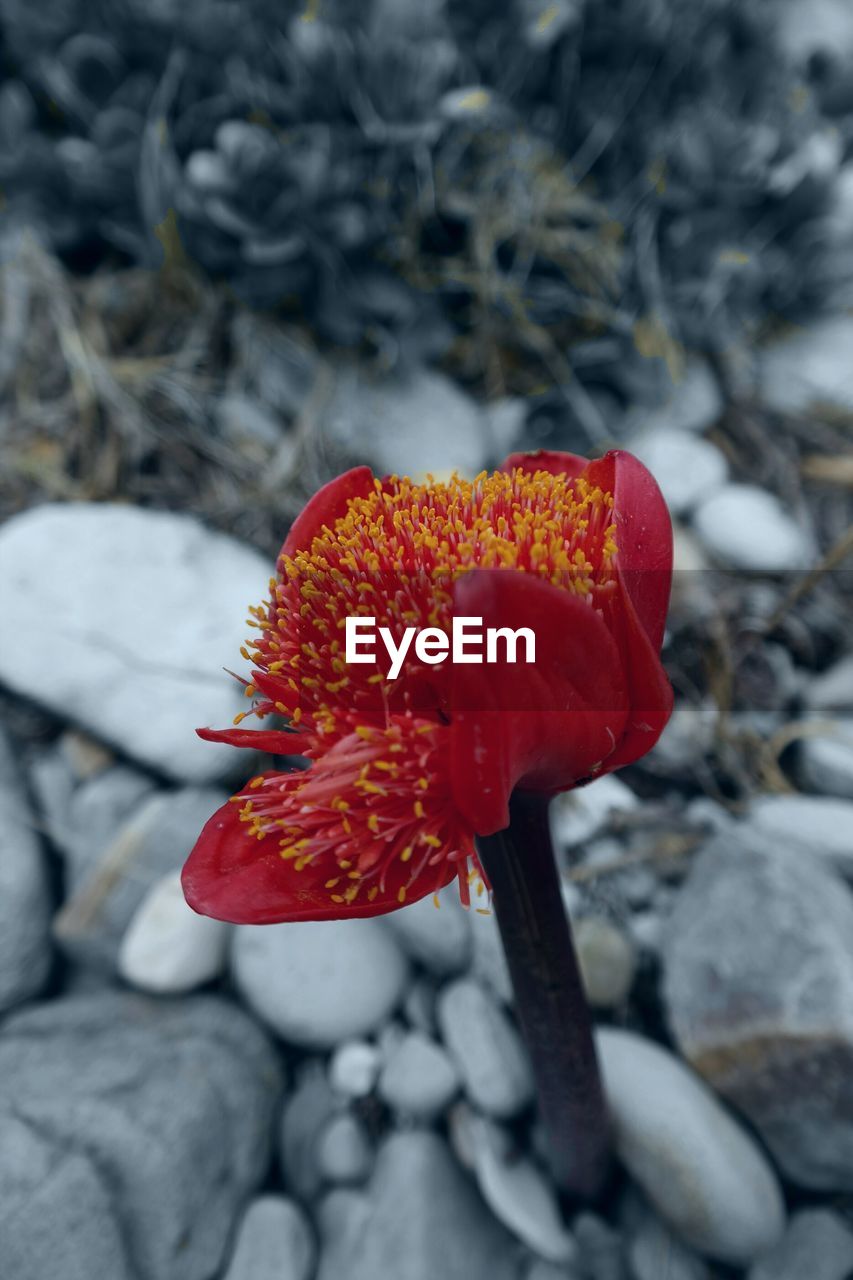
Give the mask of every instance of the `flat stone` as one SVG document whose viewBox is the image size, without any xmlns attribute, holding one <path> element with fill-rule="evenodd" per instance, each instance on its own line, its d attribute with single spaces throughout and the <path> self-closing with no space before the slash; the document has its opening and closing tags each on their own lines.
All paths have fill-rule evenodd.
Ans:
<svg viewBox="0 0 853 1280">
<path fill-rule="evenodd" d="M 675 904 L 665 956 L 664 991 L 670 1022 L 681 1051 L 705 1079 L 751 1122 L 790 1181 L 815 1189 L 853 1190 L 853 898 L 843 881 L 818 859 L 804 857 L 801 850 L 769 841 L 750 828 L 715 839 L 696 860 Z"/>
<path fill-rule="evenodd" d="M 395 1050 L 390 1054 L 379 1079 L 378 1092 L 383 1101 L 396 1112 L 426 1121 L 434 1118 L 444 1112 L 459 1090 L 460 1084 L 459 1073 L 445 1051 L 431 1039 L 422 1033 L 414 1031 L 407 1034 Z"/>
<path fill-rule="evenodd" d="M 767 795 L 757 797 L 751 802 L 748 813 L 748 821 L 759 833 L 779 844 L 795 848 L 808 855 L 824 858 L 840 872 L 847 875 L 853 874 L 853 845 L 850 834 L 853 829 L 853 801 L 822 796 L 786 795 Z"/>
<path fill-rule="evenodd" d="M 69 896 L 54 923 L 54 933 L 66 953 L 79 962 L 89 964 L 111 973 L 117 968 L 120 949 L 132 920 L 149 892 L 167 875 L 179 871 L 208 817 L 225 801 L 226 793 L 210 788 L 185 788 L 169 792 L 153 792 L 146 780 L 134 771 L 110 769 L 79 789 L 72 800 L 70 834 L 66 849 Z M 210 942 L 220 933 L 201 927 Z M 201 936 L 196 924 L 188 923 L 194 937 Z M 189 919 L 178 904 L 176 908 L 184 922 Z M 160 963 L 168 968 L 168 958 L 163 956 Z"/>
<path fill-rule="evenodd" d="M 783 412 L 804 413 L 813 407 L 830 406 L 849 412 L 853 405 L 853 316 L 844 314 L 819 320 L 776 341 L 761 353 L 760 377 L 763 400 L 772 408 Z M 809 7 L 808 24 L 810 30 L 817 31 L 816 12 L 822 2 L 825 9 L 833 0 L 818 0 Z M 837 11 L 845 10 L 850 31 L 853 37 L 853 19 L 842 0 L 838 0 Z"/>
<path fill-rule="evenodd" d="M 519 1033 L 506 1014 L 486 989 L 471 979 L 460 979 L 446 986 L 438 997 L 437 1016 L 443 1039 L 461 1076 L 465 1092 L 471 1101 L 489 1115 L 499 1118 L 510 1118 L 525 1108 L 533 1099 L 533 1080 L 528 1056 Z"/>
<path fill-rule="evenodd" d="M 800 1210 L 792 1216 L 787 1231 L 777 1246 L 766 1255 L 759 1259 L 749 1273 L 748 1280 L 802 1280 L 807 1276 L 811 1280 L 847 1280 L 853 1269 L 853 1234 L 848 1226 L 839 1215 L 828 1209 L 817 1208 Z"/>
<path fill-rule="evenodd" d="M 118 973 L 139 990 L 162 994 L 182 994 L 213 980 L 224 972 L 231 929 L 227 924 L 197 914 L 187 905 L 182 889 L 180 873 L 176 871 L 164 877 L 149 890 L 133 917 L 122 941 L 118 962 Z"/>
<path fill-rule="evenodd" d="M 383 921 L 371 918 L 256 926 L 238 926 L 234 932 L 233 969 L 236 985 L 251 1008 L 283 1039 L 306 1048 L 328 1049 L 350 1038 L 366 1035 L 382 1024 L 401 1000 L 408 976 L 408 966 L 392 934 Z"/>
<path fill-rule="evenodd" d="M 202 782 L 220 778 L 235 765 L 231 749 L 201 742 L 194 733 L 197 726 L 227 727 L 244 700 L 222 668 L 238 666 L 248 604 L 259 603 L 266 594 L 271 565 L 250 548 L 208 529 L 190 517 L 113 504 L 46 504 L 11 518 L 0 531 L 0 591 L 9 617 L 37 617 L 45 597 L 51 600 L 51 658 L 47 663 L 39 646 L 23 644 L 16 626 L 0 631 L 0 679 L 15 691 L 80 724 L 140 762 L 179 780 Z"/>
<path fill-rule="evenodd" d="M 233 1252 L 223 1280 L 311 1280 L 316 1250 L 312 1230 L 303 1212 L 295 1202 L 282 1195 L 262 1195 L 251 1201 L 240 1223 Z"/>
<path fill-rule="evenodd" d="M 596 1039 L 619 1158 L 661 1216 L 686 1244 L 723 1262 L 743 1266 L 776 1243 L 784 1227 L 784 1203 L 775 1174 L 753 1139 L 739 1126 L 696 1075 L 672 1055 L 653 1042 L 629 1032 L 600 1027 Z"/>
<path fill-rule="evenodd" d="M 682 515 L 690 511 L 702 500 L 721 487 L 728 479 L 728 464 L 724 455 L 715 445 L 697 436 L 673 429 L 655 428 L 631 441 L 631 451 L 644 462 L 655 477 L 672 514 Z"/>
<path fill-rule="evenodd" d="M 271 1128 L 282 1085 L 279 1065 L 263 1033 L 235 1005 L 209 996 L 170 1002 L 111 992 L 67 998 L 11 1015 L 0 1034 L 0 1274 L 20 1280 L 103 1276 L 144 1280 L 206 1280 L 218 1270 L 238 1211 L 267 1168 Z"/>
<path fill-rule="evenodd" d="M 803 785 L 809 789 L 819 793 L 853 800 L 853 719 L 837 720 L 832 726 L 827 726 L 826 734 L 802 737 L 798 747 L 798 772 Z"/>
<path fill-rule="evenodd" d="M 551 822 L 554 841 L 563 847 L 572 848 L 588 842 L 605 830 L 614 818 L 621 814 L 630 812 L 638 807 L 637 797 L 623 781 L 614 775 L 605 775 L 586 786 L 558 795 L 551 806 Z"/>
<path fill-rule="evenodd" d="M 783 572 L 807 567 L 813 557 L 810 537 L 803 531 L 774 495 L 753 485 L 731 483 L 713 494 L 694 511 L 694 528 L 707 550 L 726 566 L 737 569 L 770 572 Z"/>
<path fill-rule="evenodd" d="M 477 1182 L 484 1199 L 500 1222 L 522 1242 L 544 1259 L 556 1263 L 569 1264 L 577 1258 L 577 1249 L 570 1233 L 563 1222 L 554 1188 L 538 1166 L 526 1155 L 517 1153 L 509 1135 L 493 1122 L 471 1114 L 468 1120 L 470 1128 L 469 1140 Z"/>
<path fill-rule="evenodd" d="M 488 1276 L 490 1280 L 517 1280 L 517 1264 L 512 1239 L 488 1212 L 469 1179 L 459 1169 L 442 1138 L 433 1132 L 415 1131 L 391 1135 L 380 1149 L 376 1169 L 365 1194 L 339 1193 L 322 1208 L 321 1223 L 326 1235 L 317 1280 L 427 1280 L 464 1280 Z"/>
<path fill-rule="evenodd" d="M 359 371 L 345 368 L 339 375 L 337 386 L 325 415 L 326 428 L 331 438 L 349 449 L 354 456 L 371 460 L 380 471 L 419 478 L 429 472 L 442 477 L 455 470 L 472 478 L 486 465 L 488 444 L 484 423 L 476 403 L 446 376 L 426 368 L 415 368 L 407 374 L 375 382 Z"/>
<path fill-rule="evenodd" d="M 472 948 L 472 940 L 466 914 L 460 903 L 457 887 L 455 883 L 440 893 L 438 909 L 430 895 L 393 912 L 386 918 L 388 923 L 411 958 L 440 978 L 459 973 L 469 964 Z"/>
<path fill-rule="evenodd" d="M 21 779 L 16 770 L 11 746 L 0 731 L 0 1014 L 37 994 L 47 980 L 51 964 L 50 920 L 52 904 L 44 855 L 35 833 L 35 823 Z"/>
<path fill-rule="evenodd" d="M 317 1154 L 318 1167 L 321 1174 L 327 1181 L 339 1184 L 350 1184 L 362 1182 L 369 1176 L 373 1162 L 373 1150 L 363 1123 L 356 1115 L 348 1110 L 331 1118 L 319 1136 Z"/>
</svg>

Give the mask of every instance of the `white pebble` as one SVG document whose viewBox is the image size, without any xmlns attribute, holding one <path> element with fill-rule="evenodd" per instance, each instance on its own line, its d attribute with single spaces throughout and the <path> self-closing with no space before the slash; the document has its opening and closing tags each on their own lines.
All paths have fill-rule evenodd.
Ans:
<svg viewBox="0 0 853 1280">
<path fill-rule="evenodd" d="M 196 914 L 185 901 L 178 871 L 164 877 L 150 889 L 135 913 L 121 943 L 118 961 L 119 974 L 138 989 L 161 994 L 176 994 L 189 991 L 220 976 L 224 969 L 231 926 Z"/>
</svg>

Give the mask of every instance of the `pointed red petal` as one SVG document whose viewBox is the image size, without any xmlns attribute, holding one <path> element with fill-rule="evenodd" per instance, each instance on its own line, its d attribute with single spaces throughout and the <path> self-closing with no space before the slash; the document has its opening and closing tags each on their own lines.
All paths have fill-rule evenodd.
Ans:
<svg viewBox="0 0 853 1280">
<path fill-rule="evenodd" d="M 498 469 L 503 472 L 510 472 L 519 468 L 525 472 L 532 474 L 538 471 L 544 471 L 554 475 L 566 475 L 572 478 L 582 473 L 589 464 L 587 459 L 573 453 L 543 450 L 528 452 L 519 452 L 511 454 Z"/>
<path fill-rule="evenodd" d="M 366 466 L 359 466 L 344 473 L 326 484 L 313 496 L 293 523 L 279 554 L 292 556 L 301 550 L 309 549 L 314 538 L 324 525 L 333 526 L 336 519 L 344 514 L 348 500 L 367 496 L 373 489 L 374 480 L 372 471 Z"/>
<path fill-rule="evenodd" d="M 215 730 L 207 728 L 196 729 L 196 734 L 205 741 L 224 743 L 231 746 L 248 748 L 273 754 L 292 755 L 302 754 L 311 744 L 311 735 L 287 732 L 283 730 L 253 730 L 233 729 Z"/>
<path fill-rule="evenodd" d="M 636 457 L 626 451 L 616 450 L 589 464 L 584 475 L 590 482 L 613 494 L 617 550 L 616 566 L 654 650 L 659 652 L 663 638 L 671 586 L 673 549 L 671 518 L 657 483 L 651 473 Z"/>
<path fill-rule="evenodd" d="M 601 616 L 587 601 L 530 574 L 504 570 L 474 570 L 460 578 L 454 586 L 454 615 L 482 618 L 484 627 L 532 628 L 536 639 L 536 663 L 515 662 L 452 667 L 451 774 L 457 806 L 479 834 L 488 835 L 507 826 L 509 794 L 515 785 L 545 791 L 566 789 L 591 773 L 614 750 L 622 734 L 628 711 L 628 697 L 621 653 Z"/>
</svg>

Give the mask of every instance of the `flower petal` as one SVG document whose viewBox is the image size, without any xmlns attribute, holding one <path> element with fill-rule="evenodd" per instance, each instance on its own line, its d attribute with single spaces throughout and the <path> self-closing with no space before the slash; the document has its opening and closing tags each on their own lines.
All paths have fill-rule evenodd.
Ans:
<svg viewBox="0 0 853 1280">
<path fill-rule="evenodd" d="M 507 826 L 509 795 L 514 786 L 552 792 L 567 789 L 596 770 L 617 745 L 628 717 L 628 694 L 620 650 L 600 614 L 586 600 L 527 573 L 507 570 L 472 570 L 454 584 L 454 615 L 482 618 L 484 627 L 532 628 L 536 641 L 535 663 L 500 661 L 493 665 L 452 666 L 451 777 L 457 806 L 479 835 L 488 835 Z"/>
<path fill-rule="evenodd" d="M 281 858 L 275 838 L 256 839 L 239 816 L 239 805 L 232 801 L 222 806 L 207 822 L 182 871 L 182 882 L 186 900 L 196 913 L 236 924 L 265 924 L 295 921 L 377 916 L 399 908 L 399 877 L 390 877 L 385 889 L 371 901 L 336 904 L 324 884 L 330 869 L 305 867 L 298 872 L 294 861 Z M 432 883 L 412 885 L 407 905 L 434 890 Z M 447 863 L 445 884 L 456 876 L 456 864 Z"/>
<path fill-rule="evenodd" d="M 207 728 L 196 729 L 197 736 L 206 741 L 253 749 L 273 754 L 288 755 L 300 755 L 309 747 L 313 739 L 310 735 L 289 732 L 282 730 L 255 730 L 231 729 L 215 730 Z"/>
<path fill-rule="evenodd" d="M 371 469 L 366 466 L 359 466 L 346 472 L 327 483 L 312 497 L 294 521 L 279 554 L 293 556 L 299 551 L 309 549 L 314 538 L 325 524 L 331 528 L 337 518 L 345 513 L 347 503 L 352 499 L 366 496 L 373 490 L 374 478 Z"/>
<path fill-rule="evenodd" d="M 537 450 L 529 452 L 519 452 L 509 455 L 498 469 L 503 472 L 510 472 L 520 468 L 526 473 L 532 474 L 538 471 L 543 471 L 555 475 L 566 475 L 572 478 L 582 473 L 589 464 L 587 459 L 572 453 L 557 451 Z"/>
<path fill-rule="evenodd" d="M 626 451 L 615 450 L 590 463 L 584 474 L 588 480 L 613 494 L 617 546 L 616 567 L 633 603 L 638 617 L 648 636 L 655 651 L 659 651 L 662 643 L 671 587 L 673 547 L 671 518 L 660 490 L 650 471 L 635 457 Z"/>
</svg>

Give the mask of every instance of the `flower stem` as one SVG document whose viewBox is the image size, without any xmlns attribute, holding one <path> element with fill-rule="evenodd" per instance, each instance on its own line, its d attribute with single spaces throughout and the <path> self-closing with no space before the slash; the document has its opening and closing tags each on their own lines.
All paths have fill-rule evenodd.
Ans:
<svg viewBox="0 0 853 1280">
<path fill-rule="evenodd" d="M 564 907 L 550 835 L 547 798 L 528 793 L 514 793 L 510 805 L 510 824 L 504 831 L 477 840 L 479 859 L 492 888 L 493 903 L 515 993 L 517 1012 L 532 1061 L 553 1176 L 564 1191 L 590 1199 L 600 1191 L 608 1170 L 609 1126 L 587 1004 L 572 941 L 567 912 Z"/>
</svg>

